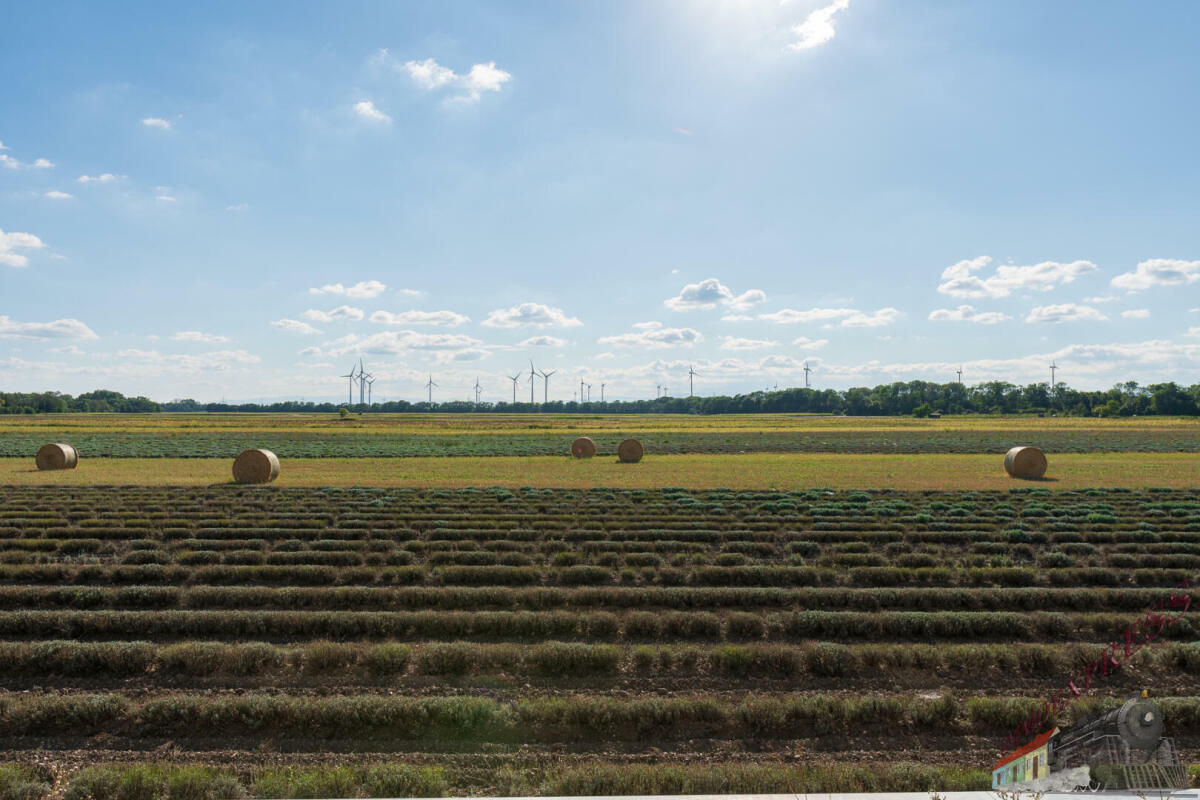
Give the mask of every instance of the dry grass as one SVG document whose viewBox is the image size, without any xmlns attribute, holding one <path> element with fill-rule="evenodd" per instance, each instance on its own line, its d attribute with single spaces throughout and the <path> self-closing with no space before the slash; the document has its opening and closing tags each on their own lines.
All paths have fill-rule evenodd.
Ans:
<svg viewBox="0 0 1200 800">
<path fill-rule="evenodd" d="M 640 464 L 621 464 L 609 457 L 581 460 L 559 457 L 288 459 L 276 487 L 354 486 L 446 488 L 476 486 L 587 488 L 594 487 L 633 488 L 682 487 L 692 489 L 725 488 L 737 489 L 886 488 L 909 490 L 974 490 L 1034 487 L 1056 490 L 1095 487 L 1153 487 L 1194 488 L 1200 485 L 1200 454 L 1172 453 L 1052 454 L 1046 480 L 1029 482 L 1008 478 L 1003 469 L 1003 455 L 892 455 L 778 454 L 648 456 Z M 91 459 L 74 471 L 37 472 L 31 459 L 0 459 L 0 485 L 207 485 L 231 483 L 226 459 Z"/>
</svg>

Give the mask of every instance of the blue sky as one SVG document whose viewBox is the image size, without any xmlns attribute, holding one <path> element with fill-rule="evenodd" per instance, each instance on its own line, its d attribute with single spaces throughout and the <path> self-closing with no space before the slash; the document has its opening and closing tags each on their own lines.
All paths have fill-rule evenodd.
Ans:
<svg viewBox="0 0 1200 800">
<path fill-rule="evenodd" d="M 1097 389 L 1122 380 L 1200 382 L 1200 241 L 1197 145 L 1200 5 L 1194 3 L 1016 2 L 1001 4 L 849 0 L 610 0 L 572 3 L 5 3 L 0 92 L 0 389 L 81 391 L 102 387 L 164 399 L 340 398 L 348 366 L 360 357 L 377 377 L 375 397 L 419 399 L 432 371 L 438 399 L 466 399 L 477 377 L 487 400 L 511 398 L 510 375 L 523 368 L 558 369 L 550 394 L 567 400 L 582 378 L 613 399 L 684 393 L 690 363 L 701 394 L 801 385 L 806 360 L 815 386 L 840 388 L 897 380 L 979 380 L 1048 381 L 1051 360 L 1069 385 Z"/>
</svg>

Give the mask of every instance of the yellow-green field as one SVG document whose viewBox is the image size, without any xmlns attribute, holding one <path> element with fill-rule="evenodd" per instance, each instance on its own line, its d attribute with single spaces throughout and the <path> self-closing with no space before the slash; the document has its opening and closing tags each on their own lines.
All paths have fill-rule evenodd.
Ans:
<svg viewBox="0 0 1200 800">
<path fill-rule="evenodd" d="M 599 434 L 610 433 L 721 432 L 780 431 L 811 433 L 850 431 L 1003 431 L 1017 437 L 1042 431 L 1103 432 L 1136 430 L 1147 435 L 1166 434 L 1200 437 L 1200 418 L 1156 417 L 1109 418 L 967 415 L 930 419 L 903 417 L 847 417 L 797 414 L 693 415 L 639 414 L 618 415 L 584 414 L 365 414 L 342 420 L 332 414 L 244 414 L 167 413 L 163 414 L 61 414 L 0 416 L 0 434 L 95 432 L 128 433 L 179 433 L 290 432 L 313 434 L 523 434 L 547 432 Z"/>
<path fill-rule="evenodd" d="M 639 464 L 622 464 L 609 457 L 580 461 L 562 457 L 284 459 L 277 487 L 349 486 L 446 488 L 476 486 L 587 488 L 594 487 L 630 488 L 749 489 L 863 488 L 915 490 L 997 490 L 1028 486 L 1057 490 L 1096 487 L 1155 487 L 1192 488 L 1200 486 L 1200 453 L 1104 453 L 1052 455 L 1046 479 L 1034 482 L 1015 480 L 1004 474 L 1000 455 L 895 455 L 781 454 L 649 456 Z M 76 471 L 38 472 L 31 459 L 0 459 L 0 485 L 157 485 L 200 486 L 231 482 L 231 461 L 221 459 L 84 459 Z"/>
</svg>

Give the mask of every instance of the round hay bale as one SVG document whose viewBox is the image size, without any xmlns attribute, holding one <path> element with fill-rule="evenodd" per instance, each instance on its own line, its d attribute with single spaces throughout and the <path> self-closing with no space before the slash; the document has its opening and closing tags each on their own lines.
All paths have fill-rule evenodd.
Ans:
<svg viewBox="0 0 1200 800">
<path fill-rule="evenodd" d="M 273 482 L 280 475 L 280 466 L 278 458 L 273 452 L 263 449 L 249 449 L 242 452 L 235 460 L 233 466 L 233 475 L 236 482 L 244 484 L 263 484 Z"/>
<path fill-rule="evenodd" d="M 1040 479 L 1045 474 L 1047 467 L 1047 459 L 1044 453 L 1038 448 L 1029 446 L 1017 446 L 1010 449 L 1005 456 L 1004 463 L 1006 472 L 1011 476 L 1023 479 Z"/>
<path fill-rule="evenodd" d="M 72 445 L 63 443 L 56 443 L 43 445 L 36 454 L 36 465 L 38 470 L 58 470 L 75 469 L 78 464 L 78 453 Z"/>
<path fill-rule="evenodd" d="M 597 449 L 593 440 L 589 437 L 579 437 L 574 439 L 571 445 L 571 453 L 574 458 L 590 458 L 596 455 Z"/>
<path fill-rule="evenodd" d="M 642 459 L 644 452 L 642 445 L 635 439 L 625 439 L 620 444 L 617 450 L 619 461 L 623 463 L 637 463 Z"/>
</svg>

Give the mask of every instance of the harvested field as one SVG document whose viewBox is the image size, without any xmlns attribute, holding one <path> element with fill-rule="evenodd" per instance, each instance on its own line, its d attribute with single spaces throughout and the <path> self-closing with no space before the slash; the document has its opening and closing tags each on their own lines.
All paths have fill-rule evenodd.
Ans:
<svg viewBox="0 0 1200 800">
<path fill-rule="evenodd" d="M 653 489 L 670 488 L 747 490 L 875 487 L 902 490 L 1004 490 L 1029 487 L 1050 491 L 1093 488 L 1194 488 L 1200 471 L 1200 453 L 1123 453 L 1054 455 L 1046 479 L 1031 482 L 1010 478 L 1003 470 L 1003 453 L 983 455 L 907 455 L 783 454 L 659 456 L 651 453 L 639 464 L 621 464 L 612 456 L 578 460 L 565 455 L 530 458 L 289 459 L 276 486 L 305 487 L 352 486 L 457 488 L 474 486 Z M 0 459 L 0 485 L 45 485 L 68 486 L 113 485 L 204 486 L 231 483 L 227 462 L 215 459 L 91 459 L 75 471 L 39 473 L 28 459 Z"/>
<path fill-rule="evenodd" d="M 1180 579 L 1200 573 L 1200 490 L 827 491 L 475 489 L 255 489 L 232 487 L 6 488 L 0 495 L 0 737 L 10 759 L 40 765 L 42 782 L 139 781 L 227 780 L 262 796 L 461 793 L 983 788 L 1000 739 L 1037 701 Z M 1158 696 L 1187 760 L 1200 758 L 1200 624 L 1186 618 L 1068 713 L 1073 717 L 1146 685 Z M 110 775 L 76 769 L 111 762 L 125 765 Z"/>
</svg>

